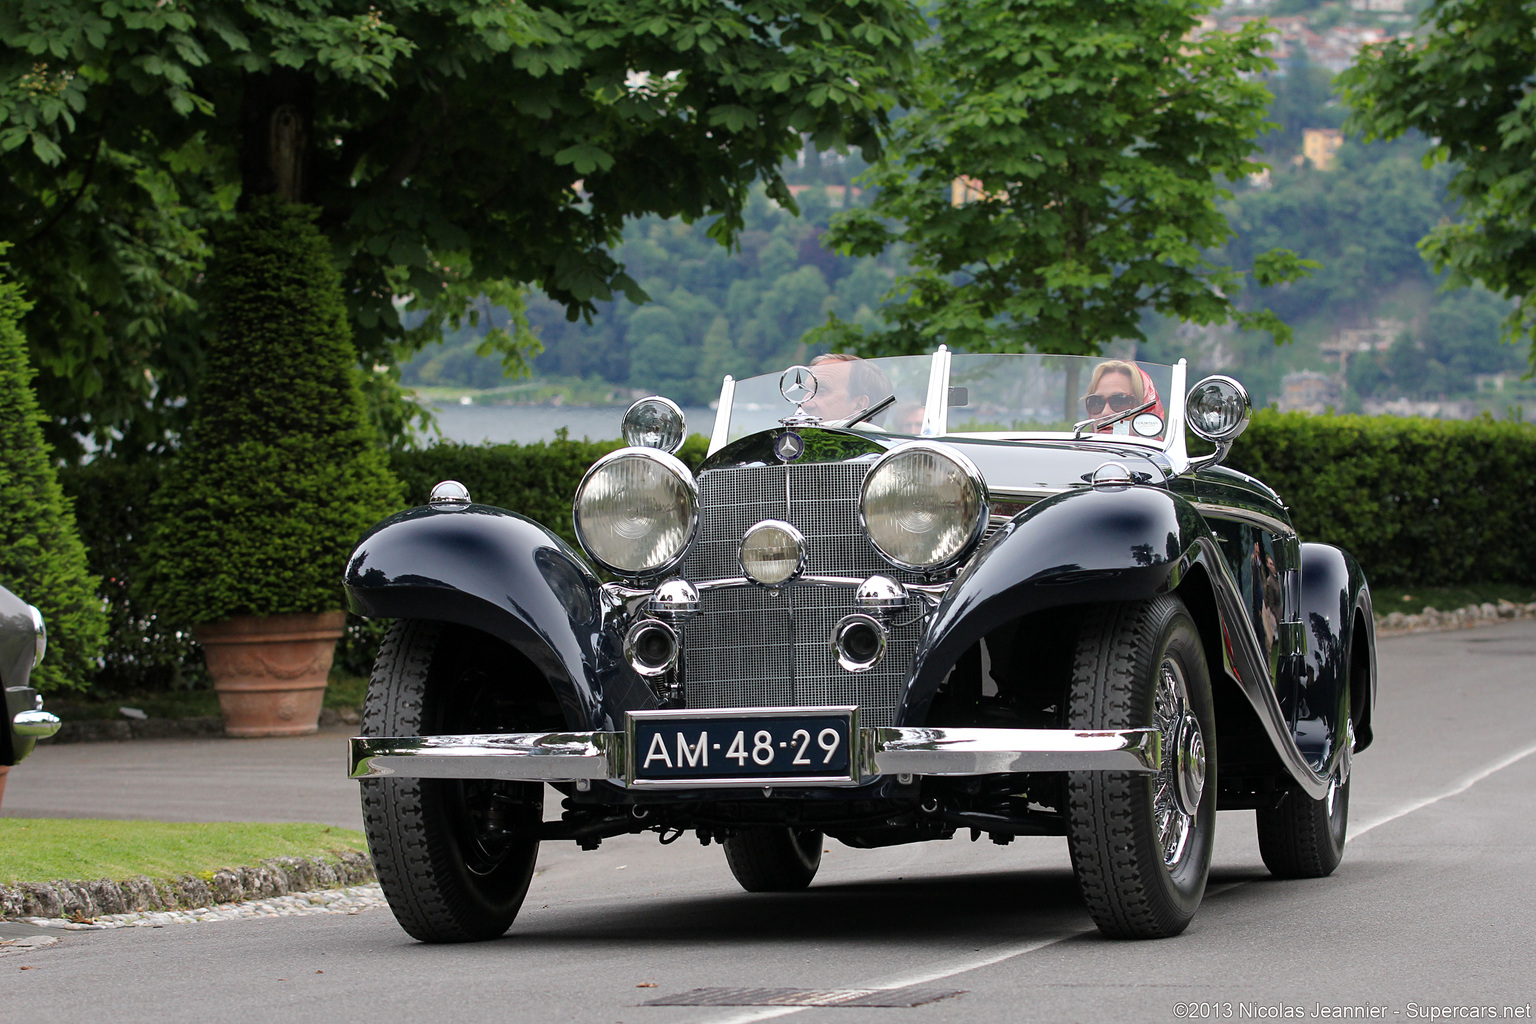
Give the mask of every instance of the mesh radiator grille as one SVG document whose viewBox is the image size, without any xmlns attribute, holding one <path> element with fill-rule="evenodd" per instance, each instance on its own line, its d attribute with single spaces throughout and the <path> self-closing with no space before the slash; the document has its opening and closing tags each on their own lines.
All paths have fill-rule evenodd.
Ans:
<svg viewBox="0 0 1536 1024">
<path fill-rule="evenodd" d="M 855 611 L 852 587 L 789 586 L 773 596 L 763 588 L 751 586 L 703 592 L 700 615 L 684 626 L 684 695 L 689 708 L 856 704 L 863 725 L 891 725 L 910 673 L 921 624 L 914 622 L 890 628 L 887 655 L 875 669 L 857 675 L 839 667 L 829 645 L 833 627 L 840 618 Z M 766 518 L 791 522 L 807 538 L 809 575 L 866 577 L 879 572 L 913 583 L 920 577 L 894 570 L 870 544 L 857 520 L 858 491 L 870 462 L 838 462 L 725 468 L 704 472 L 699 479 L 702 520 L 698 540 L 683 565 L 684 576 L 696 582 L 742 576 L 738 560 L 739 541 L 748 527 Z"/>
</svg>

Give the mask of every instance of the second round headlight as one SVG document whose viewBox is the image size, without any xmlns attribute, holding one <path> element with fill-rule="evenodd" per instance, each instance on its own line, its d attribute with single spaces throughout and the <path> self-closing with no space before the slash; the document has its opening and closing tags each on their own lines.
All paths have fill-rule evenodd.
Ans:
<svg viewBox="0 0 1536 1024">
<path fill-rule="evenodd" d="M 860 496 L 860 516 L 871 541 L 888 560 L 899 567 L 926 571 L 945 567 L 959 560 L 984 531 L 988 513 L 985 485 L 977 468 L 959 453 L 927 442 L 914 442 L 893 448 L 873 467 L 865 479 Z"/>
<path fill-rule="evenodd" d="M 583 549 L 604 567 L 623 576 L 647 576 L 670 569 L 683 557 L 697 529 L 697 488 L 686 466 L 673 456 L 655 449 L 625 448 L 611 453 L 592 465 L 577 490 L 574 505 L 574 525 Z"/>
</svg>

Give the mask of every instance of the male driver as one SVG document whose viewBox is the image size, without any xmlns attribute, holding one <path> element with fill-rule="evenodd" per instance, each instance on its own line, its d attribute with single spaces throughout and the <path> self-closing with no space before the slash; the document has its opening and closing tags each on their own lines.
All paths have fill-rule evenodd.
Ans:
<svg viewBox="0 0 1536 1024">
<path fill-rule="evenodd" d="M 803 411 L 821 418 L 824 423 L 847 419 L 892 395 L 893 391 L 890 380 L 878 366 L 856 356 L 844 353 L 829 353 L 815 357 L 810 364 L 817 379 L 816 395 L 804 404 Z M 873 417 L 871 422 L 878 423 L 885 417 L 883 412 Z"/>
</svg>

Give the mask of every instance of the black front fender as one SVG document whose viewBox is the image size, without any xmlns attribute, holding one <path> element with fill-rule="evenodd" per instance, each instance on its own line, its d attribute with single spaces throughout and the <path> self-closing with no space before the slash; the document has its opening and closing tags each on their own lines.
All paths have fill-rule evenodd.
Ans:
<svg viewBox="0 0 1536 1024">
<path fill-rule="evenodd" d="M 903 724 L 922 724 L 942 680 L 963 653 L 994 629 L 1031 612 L 1067 605 L 1147 599 L 1176 585 L 1198 538 L 1209 534 L 1198 512 L 1186 500 L 1158 487 L 1132 486 L 1066 492 L 1036 503 L 1004 526 L 973 559 L 945 595 L 917 653 L 913 680 L 896 720 Z"/>
<path fill-rule="evenodd" d="M 569 728 L 581 730 L 614 729 L 623 710 L 656 707 L 655 696 L 617 651 L 613 621 L 623 613 L 618 603 L 606 600 L 598 579 L 578 554 L 547 528 L 513 512 L 479 504 L 456 510 L 413 508 L 382 521 L 362 539 L 346 566 L 345 584 L 349 608 L 358 615 L 442 620 L 472 627 L 502 640 L 529 659 L 547 679 L 561 705 Z"/>
</svg>

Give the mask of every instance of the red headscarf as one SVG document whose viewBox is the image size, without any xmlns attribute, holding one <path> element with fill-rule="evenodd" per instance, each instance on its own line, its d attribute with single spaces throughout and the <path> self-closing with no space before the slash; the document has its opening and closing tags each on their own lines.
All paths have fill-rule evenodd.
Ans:
<svg viewBox="0 0 1536 1024">
<path fill-rule="evenodd" d="M 1152 405 L 1137 416 L 1149 413 L 1156 416 L 1166 426 L 1166 414 L 1158 392 L 1149 374 L 1137 365 L 1135 370 L 1140 374 L 1143 388 L 1142 398 L 1138 405 L 1151 401 Z M 1112 433 L 1115 425 L 1113 422 L 1097 428 L 1095 432 L 1100 433 Z M 1161 429 L 1156 436 L 1161 436 Z"/>
</svg>

